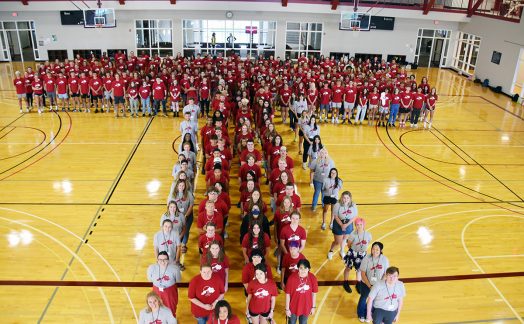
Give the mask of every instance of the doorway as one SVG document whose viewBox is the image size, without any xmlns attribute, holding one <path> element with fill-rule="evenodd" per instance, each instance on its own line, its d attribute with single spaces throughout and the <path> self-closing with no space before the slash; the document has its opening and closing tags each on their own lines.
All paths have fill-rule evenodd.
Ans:
<svg viewBox="0 0 524 324">
<path fill-rule="evenodd" d="M 0 52 L 0 59 L 18 62 L 28 62 L 38 60 L 39 56 L 36 40 L 36 33 L 35 26 L 33 21 L 5 21 L 0 23 L 0 44 L 3 48 Z"/>
<path fill-rule="evenodd" d="M 519 58 L 517 62 L 513 83 L 512 82 L 511 94 L 519 94 L 520 97 L 524 99 L 524 48 L 521 48 L 520 51 Z"/>
<path fill-rule="evenodd" d="M 421 67 L 441 67 L 447 65 L 447 55 L 451 33 L 451 31 L 447 30 L 419 29 L 417 40 L 417 44 L 414 62 Z"/>
</svg>

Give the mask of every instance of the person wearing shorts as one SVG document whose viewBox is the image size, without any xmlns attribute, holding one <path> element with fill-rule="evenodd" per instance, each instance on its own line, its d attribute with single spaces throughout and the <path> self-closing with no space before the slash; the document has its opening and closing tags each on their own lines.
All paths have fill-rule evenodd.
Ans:
<svg viewBox="0 0 524 324">
<path fill-rule="evenodd" d="M 400 94 L 400 107 L 399 111 L 400 115 L 400 128 L 401 128 L 405 127 L 406 121 L 410 112 L 411 112 L 413 103 L 413 97 L 412 99 L 413 94 L 410 92 L 411 88 L 410 87 L 406 87 L 405 91 Z"/>
<path fill-rule="evenodd" d="M 52 75 L 51 72 L 47 72 L 45 76 L 44 77 L 44 88 L 46 95 L 50 100 L 50 104 L 49 111 L 53 111 L 53 105 L 56 105 L 55 110 L 58 110 L 58 108 L 56 100 L 56 84 L 55 79 Z"/>
<path fill-rule="evenodd" d="M 349 124 L 352 124 L 351 119 L 356 100 L 357 90 L 353 82 L 354 81 L 350 81 L 348 86 L 345 88 L 344 97 L 343 102 L 344 100 L 344 113 L 342 123 L 343 125 L 346 121 L 346 117 Z"/>
<path fill-rule="evenodd" d="M 319 93 L 320 99 L 320 107 L 319 122 L 323 122 L 328 120 L 328 113 L 331 107 L 331 102 L 332 90 L 328 88 L 328 83 L 325 83 L 323 88 L 321 89 Z"/>
<path fill-rule="evenodd" d="M 333 222 L 332 231 L 334 238 L 328 253 L 328 259 L 331 260 L 334 253 L 334 249 L 337 245 L 341 247 L 339 253 L 342 258 L 345 258 L 344 248 L 345 242 L 353 230 L 353 223 L 358 214 L 358 210 L 356 204 L 353 202 L 351 193 L 348 191 L 343 192 L 339 201 L 333 208 Z"/>
<path fill-rule="evenodd" d="M 332 228 L 333 222 L 333 206 L 337 204 L 339 191 L 342 189 L 343 183 L 342 179 L 340 179 L 338 175 L 338 171 L 336 168 L 332 168 L 329 172 L 329 176 L 324 179 L 322 187 L 323 199 L 323 210 L 321 230 L 326 230 L 325 218 L 330 207 L 332 208 L 331 213 L 331 217 L 330 228 Z"/>
<path fill-rule="evenodd" d="M 380 94 L 377 87 L 374 87 L 372 92 L 369 95 L 369 100 L 368 121 L 368 125 L 372 127 L 376 118 L 376 115 L 378 111 L 378 107 L 380 99 Z"/>
<path fill-rule="evenodd" d="M 80 89 L 79 80 L 76 75 L 75 71 L 71 71 L 70 76 L 68 79 L 68 90 L 71 95 L 71 98 L 74 112 L 78 111 L 78 110 L 80 106 Z"/>
<path fill-rule="evenodd" d="M 113 78 L 112 78 L 110 73 L 108 72 L 104 78 L 102 79 L 103 83 L 103 106 L 101 111 L 103 112 L 103 111 L 104 105 L 108 114 L 110 110 L 110 106 L 113 95 Z"/>
<path fill-rule="evenodd" d="M 337 80 L 335 85 L 332 89 L 331 115 L 331 122 L 332 124 L 337 123 L 338 125 L 339 121 L 339 113 L 342 107 L 343 96 L 344 94 L 344 89 L 341 84 L 341 80 Z"/>
<path fill-rule="evenodd" d="M 42 83 L 40 79 L 36 74 L 34 80 L 32 83 L 32 87 L 38 109 L 39 114 L 43 112 L 43 92 L 44 92 Z"/>
<path fill-rule="evenodd" d="M 98 108 L 100 105 L 101 111 L 103 108 L 102 109 L 103 87 L 103 83 L 101 78 L 99 78 L 96 72 L 93 72 L 92 77 L 89 82 L 89 85 L 91 93 L 91 98 L 94 104 L 95 108 L 95 113 L 98 113 Z"/>
<path fill-rule="evenodd" d="M 90 112 L 90 103 L 88 99 L 90 95 L 90 80 L 86 75 L 84 72 L 82 72 L 79 79 L 80 95 L 82 106 L 84 109 L 84 113 Z"/>
<path fill-rule="evenodd" d="M 112 88 L 113 100 L 114 108 L 113 106 L 115 118 L 118 118 L 119 114 L 119 110 L 121 110 L 123 114 L 123 117 L 126 117 L 125 100 L 125 94 L 126 94 L 124 81 L 120 79 L 120 75 L 117 74 L 112 82 Z"/>
<path fill-rule="evenodd" d="M 352 292 L 349 282 L 349 276 L 351 269 L 355 269 L 358 282 L 361 278 L 359 270 L 361 262 L 367 253 L 367 249 L 372 239 L 371 233 L 365 231 L 365 219 L 358 217 L 354 220 L 355 229 L 348 237 L 348 245 L 350 247 L 343 260 L 345 265 L 344 274 L 344 280 L 343 287 L 348 293 Z"/>
<path fill-rule="evenodd" d="M 67 79 L 62 72 L 60 72 L 58 77 L 56 80 L 56 82 L 57 96 L 63 111 L 67 110 L 65 109 L 67 103 L 67 108 L 69 111 L 69 98 L 67 88 L 68 84 L 68 80 Z"/>
<path fill-rule="evenodd" d="M 23 111 L 22 108 L 22 104 L 23 100 L 26 96 L 25 79 L 21 76 L 21 72 L 17 71 L 15 73 L 15 79 L 13 80 L 13 84 L 15 87 L 17 97 L 19 106 L 20 113 L 24 112 Z"/>
<path fill-rule="evenodd" d="M 278 290 L 274 281 L 268 277 L 266 265 L 262 263 L 260 263 L 255 266 L 255 279 L 249 282 L 247 287 L 246 312 L 248 319 L 250 319 L 252 324 L 266 323 L 272 319 L 276 301 L 276 297 L 278 294 Z"/>
<path fill-rule="evenodd" d="M 379 102 L 379 119 L 378 126 L 386 126 L 386 117 L 388 114 L 391 101 L 391 95 L 389 94 L 389 90 L 387 87 L 384 92 L 381 93 L 381 96 Z"/>
</svg>

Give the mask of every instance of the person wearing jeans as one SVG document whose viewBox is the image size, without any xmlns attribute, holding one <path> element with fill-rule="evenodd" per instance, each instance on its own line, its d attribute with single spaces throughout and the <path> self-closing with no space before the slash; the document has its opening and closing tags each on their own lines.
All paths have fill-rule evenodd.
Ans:
<svg viewBox="0 0 524 324">
<path fill-rule="evenodd" d="M 318 157 L 310 166 L 310 184 L 314 189 L 312 204 L 312 210 L 315 211 L 318 200 L 319 195 L 322 195 L 322 207 L 324 196 L 322 190 L 324 180 L 329 176 L 329 171 L 335 167 L 333 160 L 329 158 L 327 150 L 324 148 L 319 151 Z"/>
<path fill-rule="evenodd" d="M 357 283 L 357 290 L 360 294 L 360 296 L 357 307 L 357 315 L 360 321 L 361 322 L 365 322 L 367 318 L 367 298 L 373 286 L 384 279 L 386 270 L 389 266 L 389 259 L 382 254 L 383 244 L 377 241 L 372 244 L 371 253 L 367 255 L 362 261 L 359 270 L 362 280 Z"/>
<path fill-rule="evenodd" d="M 214 274 L 210 264 L 202 264 L 200 267 L 200 273 L 191 279 L 188 289 L 188 297 L 191 303 L 191 312 L 195 318 L 198 324 L 206 324 L 209 317 L 210 317 L 217 302 L 223 299 L 225 293 L 223 280 L 218 275 Z"/>
<path fill-rule="evenodd" d="M 395 127 L 395 122 L 399 111 L 400 103 L 400 90 L 397 88 L 395 88 L 394 92 L 391 97 L 391 102 L 390 113 L 388 121 L 388 125 L 394 127 Z"/>
<path fill-rule="evenodd" d="M 355 117 L 355 124 L 362 123 L 366 115 L 368 100 L 368 91 L 367 89 L 363 89 L 362 93 L 359 94 L 357 109 L 357 111 Z"/>
</svg>

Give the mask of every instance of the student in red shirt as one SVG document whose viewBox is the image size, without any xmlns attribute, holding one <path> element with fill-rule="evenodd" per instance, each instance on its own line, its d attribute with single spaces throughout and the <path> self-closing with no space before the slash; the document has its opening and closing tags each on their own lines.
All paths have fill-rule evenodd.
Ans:
<svg viewBox="0 0 524 324">
<path fill-rule="evenodd" d="M 379 112 L 380 114 L 379 119 L 378 126 L 386 126 L 386 116 L 388 115 L 390 107 L 391 101 L 391 96 L 388 88 L 384 88 L 384 92 L 381 93 L 379 104 Z"/>
<path fill-rule="evenodd" d="M 91 98 L 95 106 L 95 113 L 98 113 L 98 107 L 100 106 L 102 112 L 103 110 L 102 102 L 103 94 L 103 84 L 102 79 L 99 78 L 96 72 L 93 72 L 93 76 L 92 77 L 89 81 L 89 86 L 91 93 Z"/>
<path fill-rule="evenodd" d="M 331 103 L 332 90 L 328 88 L 328 83 L 324 83 L 324 87 L 320 90 L 319 94 L 320 98 L 320 108 L 319 121 L 322 122 L 326 121 L 327 123 L 328 117 L 328 113 L 330 109 Z M 325 114 L 325 118 L 323 117 Z"/>
<path fill-rule="evenodd" d="M 306 323 L 309 316 L 314 314 L 316 310 L 316 296 L 318 292 L 318 282 L 314 274 L 310 272 L 310 263 L 306 258 L 297 262 L 298 272 L 291 275 L 288 280 L 285 288 L 286 294 L 286 300 L 285 307 L 286 315 L 289 319 L 288 324 L 296 324 L 297 320 L 301 323 Z"/>
<path fill-rule="evenodd" d="M 32 88 L 36 101 L 37 106 L 38 108 L 38 112 L 39 114 L 43 112 L 43 87 L 42 83 L 40 79 L 36 74 L 34 80 L 32 83 Z"/>
<path fill-rule="evenodd" d="M 200 273 L 190 280 L 188 291 L 188 297 L 191 303 L 191 312 L 196 319 L 198 324 L 204 324 L 206 323 L 218 301 L 222 300 L 224 296 L 224 284 L 218 276 L 213 274 L 212 267 L 208 264 L 200 265 Z"/>
<path fill-rule="evenodd" d="M 400 96 L 400 92 L 399 88 L 395 88 L 392 95 L 391 96 L 391 102 L 390 113 L 388 121 L 388 125 L 394 127 L 395 127 L 395 122 L 397 117 L 398 111 L 399 113 L 400 101 L 401 97 Z"/>
<path fill-rule="evenodd" d="M 344 97 L 344 112 L 342 124 L 346 122 L 346 117 L 349 124 L 352 124 L 351 119 L 356 100 L 357 90 L 357 89 L 354 85 L 353 81 L 350 81 L 348 86 L 345 88 Z"/>
<path fill-rule="evenodd" d="M 213 241 L 209 246 L 208 250 L 206 254 L 202 256 L 201 264 L 210 264 L 213 274 L 217 276 L 224 285 L 224 290 L 226 293 L 228 289 L 229 269 L 230 265 L 229 260 L 225 254 L 222 244 L 218 241 Z"/>
<path fill-rule="evenodd" d="M 210 95 L 211 91 L 209 83 L 207 78 L 203 76 L 198 92 L 200 100 L 201 114 L 202 118 L 206 113 L 206 116 L 209 116 L 210 102 Z"/>
<path fill-rule="evenodd" d="M 410 124 L 411 128 L 417 128 L 418 126 L 418 122 L 421 112 L 422 109 L 426 100 L 426 96 L 422 93 L 422 88 L 418 88 L 416 93 L 412 95 L 413 107 L 412 114 L 411 112 Z"/>
<path fill-rule="evenodd" d="M 365 87 L 360 94 L 358 96 L 358 100 L 357 111 L 355 117 L 355 125 L 359 124 L 361 125 L 365 117 L 367 109 L 368 99 L 368 91 Z"/>
<path fill-rule="evenodd" d="M 82 72 L 78 81 L 79 83 L 80 93 L 80 97 L 81 103 L 85 113 L 90 112 L 90 104 L 88 99 L 90 95 L 90 80 L 86 75 L 84 72 Z"/>
<path fill-rule="evenodd" d="M 283 271 L 281 277 L 281 286 L 283 290 L 285 290 L 285 286 L 290 276 L 294 273 L 298 272 L 298 262 L 301 260 L 306 259 L 304 255 L 298 251 L 301 243 L 294 241 L 289 244 L 289 253 L 283 256 L 281 267 Z"/>
<path fill-rule="evenodd" d="M 151 117 L 151 104 L 150 97 L 151 91 L 148 82 L 144 80 L 141 87 L 139 89 L 139 94 L 141 101 L 142 116 L 143 118 L 146 114 L 147 113 L 149 117 L 150 115 Z"/>
<path fill-rule="evenodd" d="M 173 79 L 172 83 L 169 89 L 169 91 L 171 102 L 171 108 L 173 112 L 173 117 L 179 117 L 180 106 L 181 96 L 181 89 L 176 79 Z"/>
<path fill-rule="evenodd" d="M 216 304 L 215 308 L 212 314 L 208 319 L 206 324 L 240 324 L 240 320 L 236 315 L 232 314 L 231 306 L 228 302 L 224 300 L 219 300 Z"/>
<path fill-rule="evenodd" d="M 13 84 L 15 87 L 17 98 L 18 100 L 20 113 L 23 113 L 22 106 L 22 102 L 26 95 L 25 79 L 21 76 L 21 72 L 17 71 L 15 73 L 15 79 L 13 80 Z M 29 112 L 29 110 L 27 107 L 27 112 Z"/>
<path fill-rule="evenodd" d="M 400 123 L 399 127 L 401 128 L 405 127 L 406 122 L 408 115 L 411 111 L 413 102 L 412 95 L 410 87 L 406 87 L 405 91 L 400 94 L 400 107 L 399 111 L 400 115 Z"/>
<path fill-rule="evenodd" d="M 71 96 L 72 102 L 73 100 L 73 110 L 74 112 L 78 111 L 79 108 L 80 110 L 80 87 L 79 80 L 74 71 L 70 71 L 70 76 L 68 80 L 68 89 Z"/>
<path fill-rule="evenodd" d="M 380 98 L 380 94 L 377 87 L 374 87 L 372 92 L 369 95 L 369 102 L 368 121 L 368 125 L 373 126 L 378 109 Z"/>
<path fill-rule="evenodd" d="M 426 104 L 426 109 L 424 115 L 424 128 L 426 128 L 427 124 L 427 116 L 429 113 L 430 117 L 429 123 L 427 128 L 431 129 L 435 110 L 436 106 L 436 102 L 438 101 L 438 96 L 436 92 L 436 88 L 432 87 L 434 88 L 431 88 L 431 92 L 427 95 Z"/>
<path fill-rule="evenodd" d="M 287 81 L 284 85 L 283 89 L 281 89 L 279 93 L 280 99 L 280 104 L 282 115 L 282 123 L 286 123 L 288 115 L 288 113 L 290 105 L 290 101 L 292 92 L 289 88 Z"/>
<path fill-rule="evenodd" d="M 50 104 L 49 111 L 53 111 L 53 105 L 56 105 L 55 110 L 59 110 L 56 101 L 56 84 L 54 76 L 49 72 L 51 71 L 47 72 L 43 79 L 44 84 L 44 88 L 46 95 L 50 100 Z"/>
<path fill-rule="evenodd" d="M 339 115 L 340 111 L 342 108 L 342 104 L 344 93 L 345 92 L 340 80 L 338 80 L 337 79 L 335 87 L 334 85 L 332 89 L 333 92 L 331 108 L 331 122 L 334 123 L 339 123 Z"/>
<path fill-rule="evenodd" d="M 261 263 L 255 266 L 255 279 L 249 282 L 247 289 L 246 309 L 246 313 L 252 324 L 264 324 L 272 321 L 276 300 L 278 293 L 277 287 L 275 283 L 272 279 L 268 278 L 266 265 Z"/>
<path fill-rule="evenodd" d="M 165 85 L 161 78 L 159 77 L 158 76 L 152 86 L 153 96 L 153 115 L 155 116 L 159 113 L 160 104 L 162 104 L 163 114 L 164 117 L 167 117 L 166 104 L 166 90 Z"/>
<path fill-rule="evenodd" d="M 115 118 L 118 118 L 119 114 L 119 110 L 121 110 L 123 114 L 123 117 L 126 117 L 125 101 L 125 97 L 126 93 L 125 84 L 123 80 L 121 80 L 120 75 L 116 73 L 115 78 L 112 82 L 112 88 L 113 100 L 114 108 L 113 106 Z"/>
<path fill-rule="evenodd" d="M 109 113 L 110 107 L 110 101 L 113 96 L 113 90 L 112 92 L 113 83 L 113 79 L 111 75 L 111 73 L 107 72 L 105 77 L 102 78 L 103 86 L 103 104 L 106 108 L 106 112 Z M 101 111 L 102 113 L 103 111 L 103 106 Z"/>
<path fill-rule="evenodd" d="M 129 103 L 130 113 L 132 117 L 138 117 L 138 98 L 139 98 L 137 86 L 135 82 L 131 81 L 128 91 L 127 91 L 129 99 Z"/>
</svg>

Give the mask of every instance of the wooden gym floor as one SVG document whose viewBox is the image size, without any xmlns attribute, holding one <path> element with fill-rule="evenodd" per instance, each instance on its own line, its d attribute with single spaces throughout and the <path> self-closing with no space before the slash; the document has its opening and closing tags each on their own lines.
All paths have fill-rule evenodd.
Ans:
<svg viewBox="0 0 524 324">
<path fill-rule="evenodd" d="M 524 108 L 447 70 L 415 70 L 418 80 L 425 75 L 437 87 L 440 99 L 432 130 L 390 129 L 364 126 L 322 125 L 321 135 L 345 182 L 345 189 L 350 190 L 375 240 L 382 241 L 391 264 L 400 267 L 402 278 L 409 280 L 401 323 L 522 323 L 524 314 L 524 247 Z M 117 281 L 143 283 L 147 266 L 155 261 L 152 242 L 171 182 L 171 169 L 176 157 L 173 146 L 178 147 L 178 121 L 171 118 L 115 119 L 107 114 L 64 113 L 19 114 L 11 82 L 13 71 L 22 67 L 2 63 L 0 70 L 0 272 L 1 283 L 0 310 L 4 323 L 133 323 L 139 311 L 145 306 L 144 297 L 149 289 L 141 287 L 115 288 Z M 305 255 L 311 260 L 313 271 L 323 284 L 318 295 L 318 311 L 309 323 L 356 323 L 357 293 L 347 294 L 336 282 L 342 279 L 342 263 L 339 257 L 327 262 L 326 256 L 332 237 L 330 231 L 320 231 L 320 213 L 313 214 L 305 205 L 303 223 L 309 234 Z M 239 226 L 238 209 L 233 206 L 226 249 L 232 263 L 230 282 L 240 282 L 241 252 L 235 237 Z M 288 128 L 278 125 L 296 162 L 295 175 L 303 202 L 310 205 L 312 193 L 308 185 L 308 174 L 300 168 L 296 145 Z M 185 282 L 198 272 L 198 252 L 191 244 L 185 260 L 187 270 L 182 274 Z M 242 289 L 232 287 L 225 297 L 233 304 L 235 313 L 242 315 L 245 305 Z M 186 288 L 180 288 L 179 319 L 181 323 L 192 323 Z M 98 281 L 97 286 L 42 286 L 32 281 Z M 276 323 L 284 323 L 284 294 L 277 299 Z M 197 180 L 197 202 L 205 189 L 200 175 Z M 236 202 L 236 180 L 232 181 L 232 201 Z M 190 242 L 197 241 L 193 232 Z M 516 272 L 508 277 L 501 273 Z"/>
</svg>

